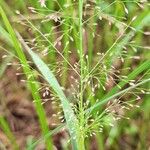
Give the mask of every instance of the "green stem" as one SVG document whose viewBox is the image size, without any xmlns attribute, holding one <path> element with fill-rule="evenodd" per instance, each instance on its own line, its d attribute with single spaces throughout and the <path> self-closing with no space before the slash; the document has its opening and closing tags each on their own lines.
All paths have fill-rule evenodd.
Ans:
<svg viewBox="0 0 150 150">
<path fill-rule="evenodd" d="M 78 145 L 79 150 L 85 150 L 84 141 L 84 137 L 80 136 L 79 140 L 80 139 L 78 142 L 79 146 Z"/>
<path fill-rule="evenodd" d="M 83 88 L 84 84 L 83 86 L 84 72 L 84 57 L 83 42 L 83 35 L 82 37 L 83 30 L 83 26 L 82 19 L 83 13 L 82 15 L 83 11 L 83 0 L 79 0 L 79 47 L 80 63 L 80 71 L 81 75 L 80 80 L 80 100 L 79 107 L 81 115 L 80 120 L 80 126 L 83 127 L 84 127 L 84 116 L 83 101 L 83 90 L 84 86 Z M 80 132 L 80 133 L 78 142 L 80 150 L 85 150 L 84 143 L 84 137 L 81 131 Z"/>
<path fill-rule="evenodd" d="M 64 18 L 65 20 L 64 19 L 64 24 L 62 26 L 62 30 L 64 31 L 64 35 L 62 40 L 64 48 L 63 46 L 64 57 L 69 61 L 69 51 L 70 45 L 66 43 L 69 42 L 69 36 L 70 22 L 70 18 L 68 17 L 69 18 Z M 64 70 L 62 78 L 62 84 L 65 88 L 67 79 L 68 73 L 68 67 L 69 67 L 67 63 L 68 62 L 64 62 Z M 70 8 L 66 9 L 64 9 L 64 12 L 65 16 L 69 16 L 67 15 L 72 13 L 72 8 L 68 9 Z M 71 2 L 70 0 L 67 0 L 66 4 L 67 2 L 68 6 Z M 65 3 L 65 0 L 62 4 L 63 7 Z"/>
<path fill-rule="evenodd" d="M 82 14 L 83 4 L 83 0 L 79 0 L 79 48 L 80 62 L 80 74 L 81 72 L 80 85 L 81 83 L 80 90 L 81 90 L 80 93 L 81 91 L 80 98 L 81 106 L 82 108 L 83 98 L 83 82 L 84 70 L 82 69 L 84 69 L 83 54 L 83 40 L 82 33 L 83 29 L 82 24 Z"/>
</svg>

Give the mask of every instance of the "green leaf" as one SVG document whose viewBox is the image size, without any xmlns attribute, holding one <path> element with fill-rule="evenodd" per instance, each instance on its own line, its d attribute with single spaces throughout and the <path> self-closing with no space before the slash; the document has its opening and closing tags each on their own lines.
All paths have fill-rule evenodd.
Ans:
<svg viewBox="0 0 150 150">
<path fill-rule="evenodd" d="M 70 133 L 72 142 L 74 149 L 77 149 L 77 142 L 73 139 L 77 139 L 77 131 L 78 121 L 70 105 L 70 104 L 62 90 L 62 89 L 53 73 L 52 72 L 48 67 L 41 59 L 37 54 L 33 52 L 23 40 L 22 38 L 21 41 L 23 45 L 28 52 L 32 58 L 33 62 L 34 62 L 41 73 L 45 79 L 56 93 L 60 100 L 62 105 L 65 117 L 68 129 Z M 19 38 L 21 38 L 20 36 Z"/>
<path fill-rule="evenodd" d="M 9 126 L 7 122 L 2 115 L 1 117 L 0 115 L 0 126 L 5 133 L 9 139 L 11 143 L 14 150 L 19 150 L 19 148 L 16 142 L 16 140 L 12 132 L 11 131 Z"/>
<path fill-rule="evenodd" d="M 32 144 L 27 147 L 27 150 L 33 150 L 35 146 L 44 140 L 45 140 L 52 136 L 53 135 L 58 133 L 58 131 L 59 133 L 61 129 L 62 130 L 65 126 L 65 124 L 61 124 L 63 125 L 60 125 L 56 128 L 45 135 L 37 140 L 38 141 L 33 142 Z"/>
<path fill-rule="evenodd" d="M 134 79 L 142 72 L 146 70 L 150 69 L 150 61 L 149 60 L 144 62 L 142 64 L 134 70 L 128 75 L 126 80 L 123 80 L 121 81 L 107 93 L 102 99 L 102 100 L 110 96 L 111 96 L 116 93 L 128 83 L 129 83 L 129 81 Z"/>
<path fill-rule="evenodd" d="M 107 103 L 107 102 L 112 100 L 118 96 L 120 96 L 120 95 L 125 93 L 137 87 L 146 83 L 150 81 L 150 77 L 149 79 L 146 79 L 142 81 L 141 82 L 136 84 L 121 91 L 117 93 L 105 98 L 99 102 L 95 104 L 88 109 L 87 108 L 87 112 L 90 112 L 91 114 L 91 112 L 99 107 L 104 104 Z"/>
<path fill-rule="evenodd" d="M 48 124 L 47 124 L 45 112 L 43 107 L 41 103 L 41 99 L 39 93 L 37 92 L 38 90 L 39 85 L 36 83 L 32 72 L 25 56 L 23 52 L 20 44 L 17 38 L 16 37 L 15 33 L 9 22 L 5 13 L 1 7 L 0 8 L 0 13 L 2 17 L 4 23 L 10 35 L 11 40 L 17 54 L 22 65 L 23 69 L 24 72 L 27 78 L 27 82 L 30 89 L 32 93 L 32 95 L 35 101 L 35 106 L 39 119 L 39 120 L 43 134 L 43 135 L 47 134 L 49 130 L 48 128 Z M 50 137 L 49 140 L 44 141 L 46 142 L 47 149 L 50 150 L 52 149 L 52 141 Z"/>
</svg>

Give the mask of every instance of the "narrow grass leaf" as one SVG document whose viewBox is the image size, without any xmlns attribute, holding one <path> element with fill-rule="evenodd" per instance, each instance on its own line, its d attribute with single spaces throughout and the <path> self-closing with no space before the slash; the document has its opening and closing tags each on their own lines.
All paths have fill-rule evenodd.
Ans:
<svg viewBox="0 0 150 150">
<path fill-rule="evenodd" d="M 33 150 L 37 144 L 38 144 L 44 140 L 45 140 L 52 136 L 53 135 L 58 133 L 58 131 L 59 133 L 61 129 L 62 130 L 65 126 L 65 124 L 61 124 L 63 125 L 59 125 L 58 127 L 51 131 L 48 132 L 50 133 L 48 133 L 42 137 L 38 139 L 38 140 L 34 142 L 26 148 L 28 149 L 26 150 Z"/>
<path fill-rule="evenodd" d="M 148 82 L 150 82 L 150 78 L 148 79 L 146 79 L 142 81 L 141 82 L 136 84 L 121 91 L 115 94 L 108 97 L 107 97 L 99 102 L 95 104 L 88 109 L 87 108 L 87 112 L 90 112 L 91 114 L 91 112 L 99 107 L 104 104 L 107 103 L 107 102 L 112 100 L 118 96 L 120 96 L 120 95 L 125 93 L 135 88 Z"/>
<path fill-rule="evenodd" d="M 150 69 L 150 61 L 148 60 L 144 62 L 138 67 L 134 70 L 128 75 L 126 80 L 123 80 L 121 81 L 107 93 L 102 99 L 102 100 L 106 98 L 107 97 L 111 96 L 116 93 L 121 89 L 119 88 L 123 88 L 128 82 L 129 84 L 129 81 L 134 79 L 141 73 L 146 70 Z"/>
<path fill-rule="evenodd" d="M 14 150 L 19 150 L 19 148 L 16 142 L 16 140 L 11 130 L 10 129 L 10 128 L 7 122 L 2 115 L 1 117 L 0 115 L 0 126 L 5 133 L 9 139 L 11 143 Z"/>
<path fill-rule="evenodd" d="M 77 147 L 76 140 L 73 139 L 76 137 L 77 137 L 76 131 L 78 123 L 77 119 L 67 99 L 65 95 L 62 90 L 62 89 L 53 73 L 52 72 L 48 67 L 41 59 L 40 57 L 29 48 L 25 42 L 24 43 L 22 38 L 21 41 L 23 45 L 28 52 L 32 58 L 33 62 L 34 62 L 41 73 L 45 79 L 56 93 L 61 101 L 61 102 L 63 109 L 65 117 L 67 124 L 67 126 L 69 130 L 71 137 L 73 143 L 72 143 L 75 150 Z"/>
<path fill-rule="evenodd" d="M 48 133 L 49 129 L 48 130 L 48 125 L 46 120 L 46 116 L 44 110 L 44 109 L 41 103 L 41 99 L 39 93 L 37 92 L 38 90 L 39 85 L 36 83 L 32 72 L 30 69 L 30 67 L 23 52 L 19 42 L 17 38 L 16 37 L 15 33 L 10 24 L 5 13 L 1 7 L 0 8 L 0 13 L 2 17 L 4 23 L 9 33 L 14 47 L 19 58 L 23 68 L 23 70 L 27 78 L 28 82 L 27 82 L 30 89 L 32 93 L 32 95 L 35 101 L 35 106 L 39 119 L 39 120 L 43 134 L 44 135 Z M 49 140 L 46 140 L 46 145 L 48 150 L 51 150 L 52 148 L 52 141 L 50 137 Z"/>
</svg>

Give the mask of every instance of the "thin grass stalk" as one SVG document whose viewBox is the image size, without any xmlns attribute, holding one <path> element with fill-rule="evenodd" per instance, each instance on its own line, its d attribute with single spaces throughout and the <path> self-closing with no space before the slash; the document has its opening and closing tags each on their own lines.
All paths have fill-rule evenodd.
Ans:
<svg viewBox="0 0 150 150">
<path fill-rule="evenodd" d="M 79 104 L 80 114 L 81 115 L 80 118 L 80 123 L 81 127 L 83 127 L 84 121 L 84 115 L 83 100 L 83 91 L 84 87 L 83 83 L 84 75 L 84 56 L 83 41 L 83 25 L 82 21 L 83 11 L 83 0 L 79 0 L 79 47 L 80 63 L 80 71 L 81 75 L 80 80 L 80 100 Z M 79 147 L 81 150 L 85 150 L 84 143 L 84 133 L 81 133 L 82 130 L 80 130 L 79 137 Z"/>
<path fill-rule="evenodd" d="M 80 61 L 80 65 L 81 69 L 80 67 L 81 75 L 81 82 L 80 80 L 81 84 L 81 98 L 80 96 L 81 100 L 80 98 L 81 102 L 81 106 L 82 106 L 83 98 L 83 81 L 82 81 L 84 77 L 84 60 L 82 59 L 84 59 L 83 44 L 83 34 L 82 36 L 83 30 L 82 21 L 82 17 L 83 13 L 82 15 L 83 7 L 83 0 L 79 0 L 79 47 Z"/>
<path fill-rule="evenodd" d="M 65 19 L 64 24 L 62 24 L 62 30 L 65 32 L 62 40 L 63 44 L 63 48 L 64 56 L 67 60 L 68 62 L 69 60 L 69 52 L 70 44 L 68 44 L 69 40 L 69 34 L 68 36 L 70 27 L 69 24 L 70 26 L 70 19 L 69 17 Z M 65 88 L 66 84 L 66 81 L 68 73 L 68 65 L 66 61 L 64 63 L 64 72 L 62 78 L 62 84 Z M 72 13 L 72 9 L 65 9 L 64 7 L 64 12 L 66 17 L 68 13 Z M 67 4 L 70 4 L 70 0 L 67 0 Z M 61 3 L 62 4 L 62 8 L 64 6 L 65 2 Z"/>
</svg>

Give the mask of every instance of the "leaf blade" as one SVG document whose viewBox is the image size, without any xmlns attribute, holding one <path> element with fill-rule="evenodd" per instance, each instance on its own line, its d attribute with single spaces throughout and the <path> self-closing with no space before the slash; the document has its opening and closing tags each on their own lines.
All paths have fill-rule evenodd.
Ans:
<svg viewBox="0 0 150 150">
<path fill-rule="evenodd" d="M 78 149 L 77 146 L 77 142 L 78 141 L 74 140 L 77 136 L 77 132 L 76 130 L 78 123 L 78 121 L 69 103 L 56 78 L 52 72 L 44 62 L 37 54 L 33 52 L 23 40 L 20 35 L 18 33 L 19 38 L 21 38 L 21 42 L 22 44 L 25 48 L 31 57 L 33 61 L 45 79 L 57 94 L 61 102 L 63 109 L 67 124 L 68 129 L 71 136 L 72 144 L 72 145 L 74 149 Z"/>
<path fill-rule="evenodd" d="M 32 72 L 25 56 L 23 52 L 20 44 L 10 23 L 4 11 L 0 5 L 0 13 L 2 17 L 2 18 L 7 30 L 8 30 L 10 36 L 10 40 L 11 40 L 17 54 L 22 65 L 23 69 L 24 72 L 26 76 L 28 81 L 28 85 L 31 91 L 33 98 L 36 100 L 35 105 L 36 111 L 38 115 L 40 124 L 42 131 L 43 135 L 47 134 L 49 130 L 48 127 L 47 120 L 46 122 L 46 117 L 43 106 L 42 106 L 41 102 L 41 98 L 38 92 L 38 84 L 34 82 L 35 80 Z M 48 150 L 51 150 L 52 148 L 52 141 L 50 137 L 48 141 L 47 139 L 45 142 Z M 33 76 L 28 76 L 31 75 Z M 8 38 L 9 40 L 9 37 Z"/>
</svg>

